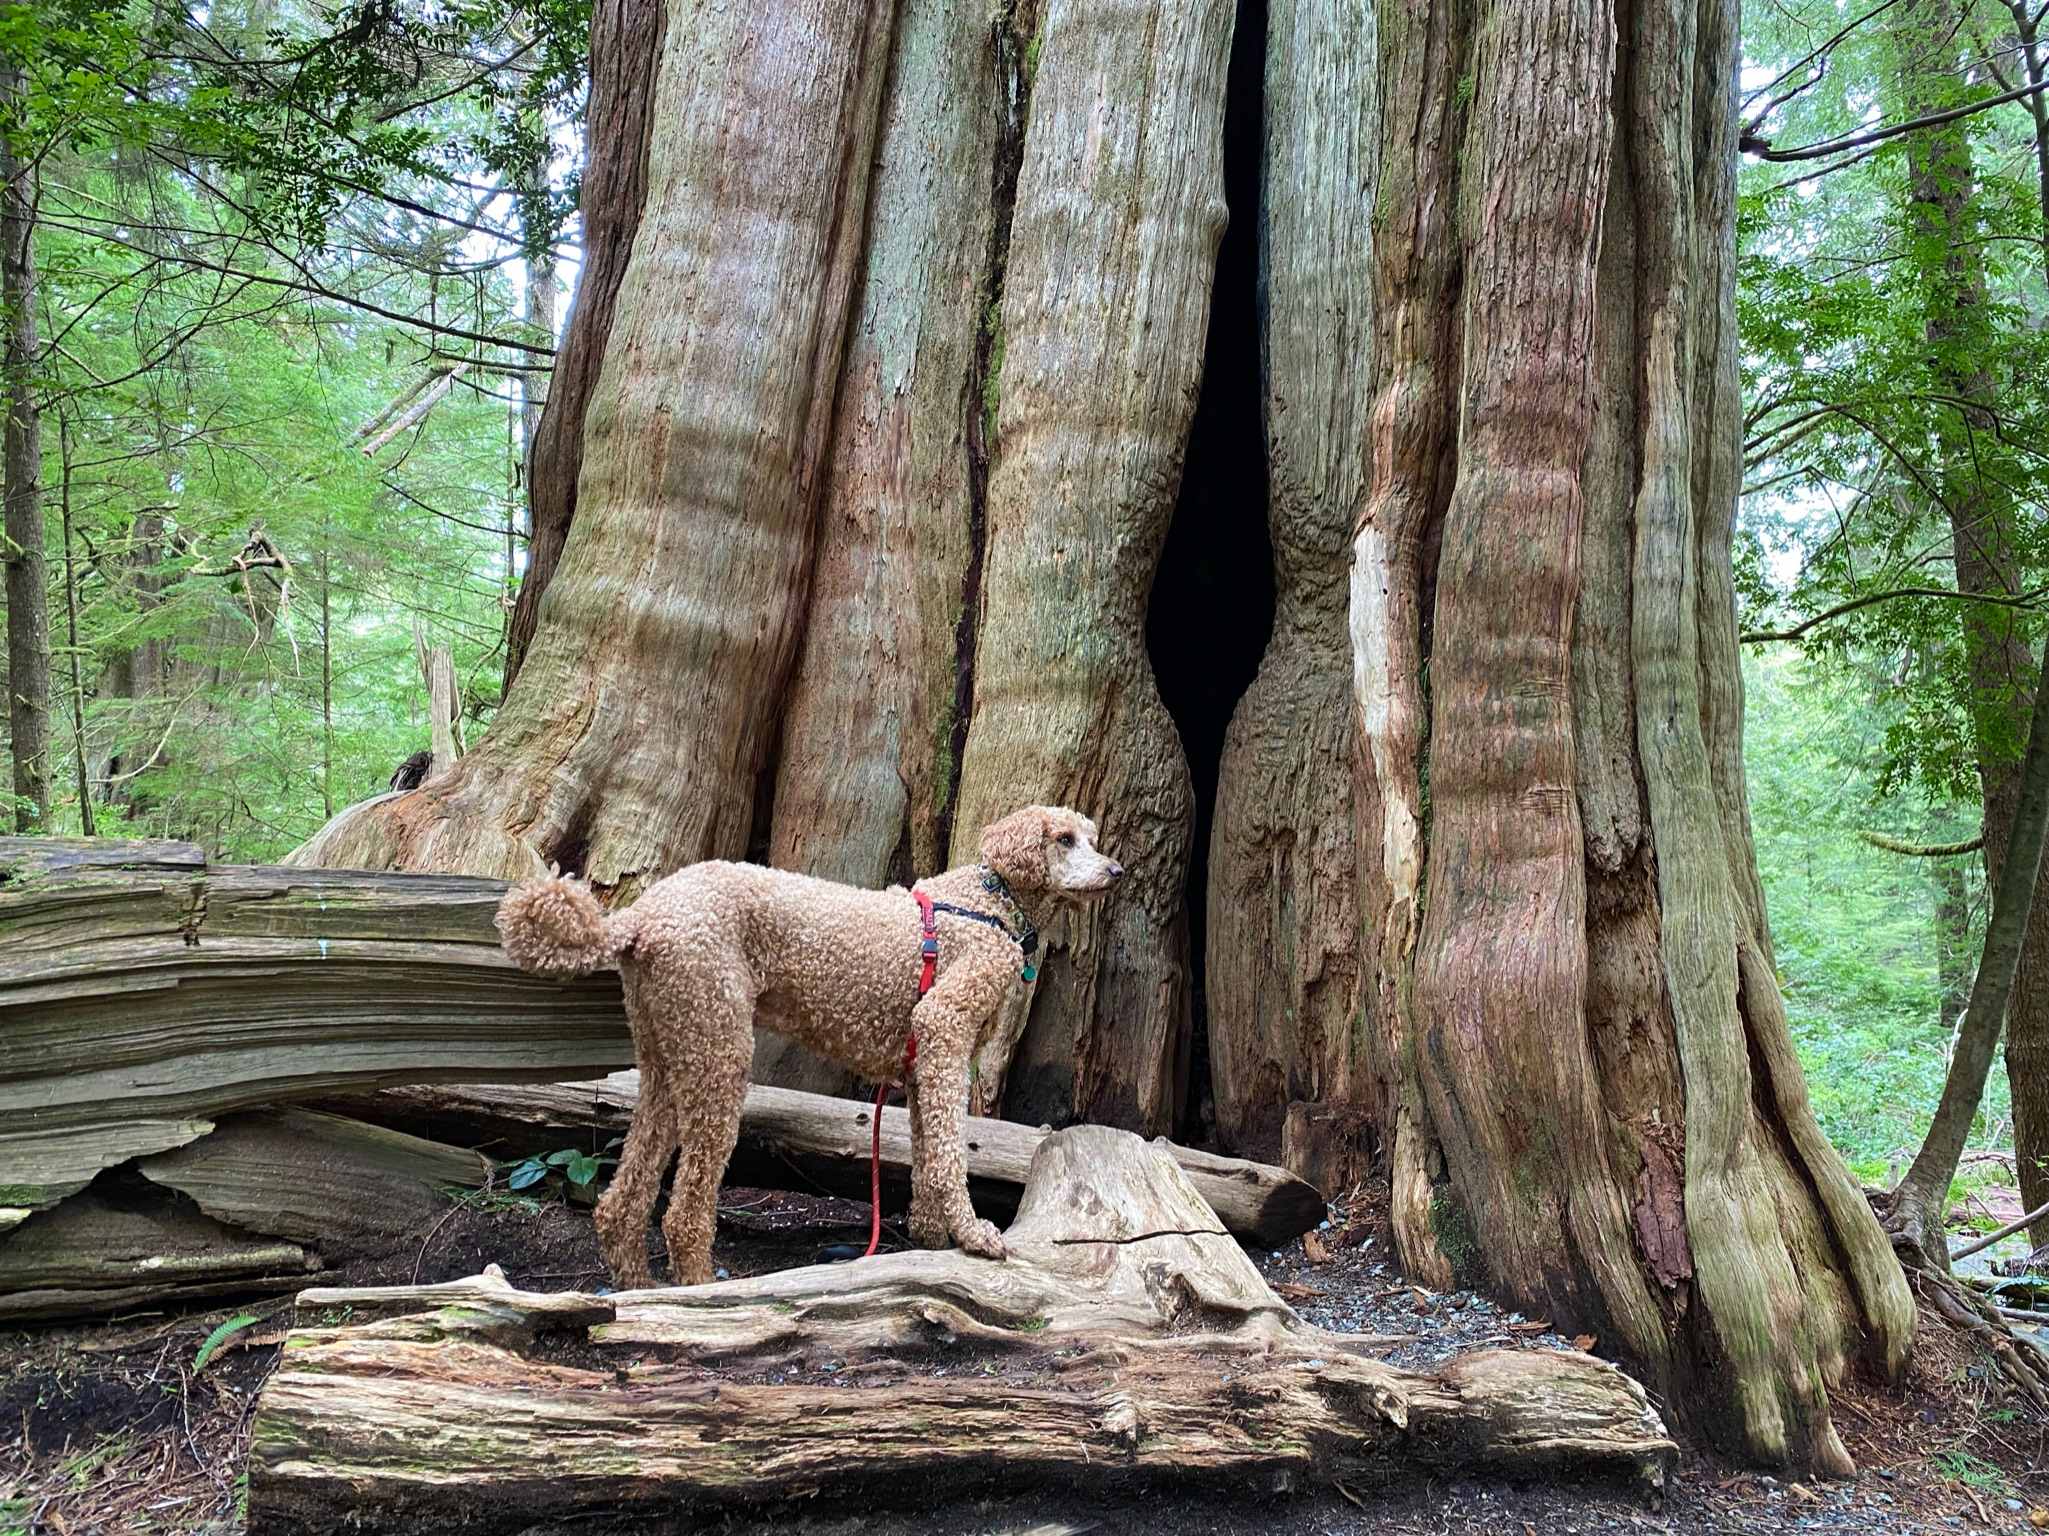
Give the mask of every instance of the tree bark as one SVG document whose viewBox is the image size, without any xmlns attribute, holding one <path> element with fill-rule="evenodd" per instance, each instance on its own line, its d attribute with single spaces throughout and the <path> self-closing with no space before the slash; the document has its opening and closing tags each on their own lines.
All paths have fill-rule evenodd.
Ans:
<svg viewBox="0 0 2049 1536">
<path fill-rule="evenodd" d="M 4 564 L 7 617 L 7 694 L 12 764 L 13 826 L 21 834 L 48 831 L 50 812 L 50 645 L 41 490 L 41 440 L 35 371 L 38 364 L 33 177 L 9 141 L 0 142 L 0 317 L 6 325 L 4 355 L 0 361 L 0 491 L 4 491 L 4 544 L 0 544 L 0 564 Z M 0 108 L 15 109 L 23 96 L 23 79 L 18 66 L 0 66 Z"/>
<path fill-rule="evenodd" d="M 1737 482 L 1738 401 L 1733 332 L 1734 7 L 1723 0 L 1575 0 L 1465 12 L 1419 0 L 1381 12 L 1372 486 L 1354 541 L 1352 620 L 1358 698 L 1365 920 L 1380 962 L 1371 1035 L 1399 1244 L 1413 1269 L 1485 1279 L 1524 1306 L 1600 1334 L 1718 1432 L 1757 1457 L 1847 1467 L 1826 1397 L 1855 1356 L 1896 1373 L 1911 1335 L 1912 1303 L 1879 1226 L 1811 1115 L 1776 992 L 1743 792 L 1730 536 Z"/>
<path fill-rule="evenodd" d="M 1366 396 L 1354 380 L 1369 369 L 1374 336 L 1372 228 L 1360 211 L 1374 207 L 1378 167 L 1375 15 L 1370 4 L 1293 0 L 1269 11 L 1266 65 L 1265 193 L 1260 226 L 1269 488 L 1276 599 L 1273 633 L 1258 673 L 1233 715 L 1223 751 L 1209 860 L 1205 973 L 1209 1047 L 1219 1136 L 1227 1147 L 1269 1159 L 1280 1155 L 1290 1106 L 1317 1103 L 1329 1114 L 1360 1100 L 1366 1076 L 1355 1025 L 1364 1001 L 1352 776 L 1354 744 L 1346 567 L 1351 535 L 1367 494 Z M 1335 1188 L 1354 1172 L 1335 1141 L 1317 1165 L 1297 1170 Z"/>
<path fill-rule="evenodd" d="M 1187 765 L 1144 652 L 1145 604 L 1173 508 L 1199 379 L 1217 249 L 1222 233 L 1222 109 L 1233 15 L 1221 0 L 1180 7 L 1149 0 L 1109 6 L 1051 0 L 1043 20 L 999 319 L 1000 371 L 987 384 L 996 425 L 975 643 L 974 701 L 952 838 L 955 862 L 974 859 L 978 829 L 1023 802 L 1071 803 L 1099 821 L 1102 842 L 1130 872 L 1113 896 L 1051 938 L 1019 1035 L 983 1055 L 977 1099 L 1024 1119 L 1102 1121 L 1160 1134 L 1172 1128 L 1186 1069 L 1190 1021 L 1184 896 L 1193 808 Z"/>
<path fill-rule="evenodd" d="M 972 661 L 973 617 L 989 452 L 984 407 L 1029 90 L 1023 55 L 1034 21 L 1030 7 L 991 9 L 985 0 L 903 0 L 879 142 L 866 263 L 839 387 L 805 633 L 783 724 L 768 851 L 771 864 L 872 888 L 944 867 Z M 827 1093 L 852 1092 L 852 1075 L 770 1035 L 757 1046 L 756 1079 Z"/>
<path fill-rule="evenodd" d="M 521 876 L 555 860 L 623 899 L 685 862 L 745 852 L 801 619 L 816 504 L 860 236 L 894 5 L 809 0 L 760 15 L 704 3 L 673 15 L 655 78 L 645 223 L 623 274 L 604 367 L 585 416 L 578 507 L 547 610 L 491 731 L 448 775 L 406 795 L 347 811 L 293 857 L 303 863 Z"/>
<path fill-rule="evenodd" d="M 586 160 L 578 204 L 582 237 L 582 261 L 569 322 L 545 386 L 547 408 L 534 425 L 528 453 L 529 534 L 526 564 L 508 628 L 504 689 L 509 693 L 538 626 L 541 602 L 560 562 L 576 508 L 585 422 L 612 330 L 620 289 L 643 212 L 648 184 L 655 67 L 663 48 L 667 9 L 661 0 L 597 0 L 591 12 L 589 97 L 584 126 Z M 534 265 L 533 278 L 552 284 L 552 260 Z M 552 335 L 552 290 L 545 310 Z"/>
<path fill-rule="evenodd" d="M 1523 1471 L 1567 1467 L 1661 1484 L 1674 1447 L 1637 1385 L 1603 1363 L 1565 1352 L 1481 1352 L 1426 1372 L 1397 1371 L 1367 1357 L 1373 1342 L 1305 1327 L 1280 1303 L 1170 1161 L 1129 1134 L 1089 1126 L 1055 1134 L 1041 1149 L 1002 1265 L 953 1252 L 900 1254 L 704 1287 L 622 1294 L 597 1303 L 616 1317 L 590 1327 L 587 1298 L 530 1297 L 489 1276 L 443 1288 L 308 1292 L 302 1310 L 347 1307 L 402 1315 L 351 1327 L 297 1329 L 260 1400 L 251 1453 L 251 1531 L 411 1528 L 455 1507 L 476 1528 L 517 1528 L 557 1514 L 643 1516 L 664 1505 L 705 1504 L 912 1478 L 927 1498 L 937 1481 L 1055 1475 L 1072 1484 L 1197 1475 L 1343 1478 L 1406 1465 Z M 865 1378 L 859 1387 L 766 1382 L 826 1361 Z M 602 1368 L 549 1362 L 548 1334 L 586 1337 Z M 420 1425 L 423 1435 L 393 1436 L 396 1421 Z"/>
<path fill-rule="evenodd" d="M 1970 944 L 1970 917 L 1967 884 L 1962 867 L 1946 859 L 1938 861 L 1933 869 L 1939 892 L 1934 918 L 1934 935 L 1937 964 L 1939 1021 L 1944 1035 L 1952 1035 L 1963 1012 L 1972 985 L 1975 960 Z"/>
</svg>

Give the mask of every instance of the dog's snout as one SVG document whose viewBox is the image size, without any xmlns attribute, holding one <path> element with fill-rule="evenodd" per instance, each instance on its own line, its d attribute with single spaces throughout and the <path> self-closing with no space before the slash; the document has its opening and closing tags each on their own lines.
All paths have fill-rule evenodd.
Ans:
<svg viewBox="0 0 2049 1536">
<path fill-rule="evenodd" d="M 1108 873 L 1111 879 L 1121 879 L 1125 873 L 1124 867 L 1119 864 L 1112 862 L 1109 867 Z"/>
</svg>

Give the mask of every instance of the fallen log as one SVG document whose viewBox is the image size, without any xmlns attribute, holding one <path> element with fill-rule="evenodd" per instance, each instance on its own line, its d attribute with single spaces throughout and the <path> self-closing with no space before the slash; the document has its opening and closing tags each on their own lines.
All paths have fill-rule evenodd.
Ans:
<svg viewBox="0 0 2049 1536">
<path fill-rule="evenodd" d="M 447 1518 L 472 1531 L 513 1530 L 573 1517 L 582 1525 L 642 1521 L 665 1510 L 874 1486 L 878 1497 L 929 1499 L 947 1482 L 1057 1478 L 1076 1488 L 1166 1476 L 1283 1486 L 1302 1478 L 1376 1478 L 1412 1468 L 1529 1472 L 1567 1467 L 1661 1483 L 1675 1448 L 1640 1387 L 1612 1366 L 1577 1352 L 1486 1351 L 1417 1372 L 1373 1360 L 1375 1341 L 1308 1328 L 1270 1290 L 1163 1147 L 1097 1126 L 1049 1134 L 1038 1148 L 1001 1264 L 950 1251 L 906 1253 L 701 1287 L 572 1300 L 527 1296 L 489 1275 L 452 1287 L 307 1292 L 301 1321 L 347 1307 L 371 1322 L 295 1329 L 257 1405 L 250 1457 L 248 1527 L 251 1533 L 410 1530 Z"/>
<path fill-rule="evenodd" d="M 0 1324 L 123 1311 L 174 1296 L 187 1300 L 265 1292 L 276 1294 L 304 1285 L 307 1274 L 321 1268 L 320 1257 L 299 1243 L 239 1232 L 182 1203 L 131 1188 L 119 1191 L 83 1193 L 25 1220 L 0 1245 Z"/>
<path fill-rule="evenodd" d="M 356 1115 L 440 1141 L 477 1147 L 500 1159 L 545 1152 L 600 1136 L 623 1135 L 639 1097 L 638 1073 L 619 1072 L 597 1081 L 537 1085 L 439 1085 L 399 1088 L 322 1103 L 340 1113 Z M 739 1144 L 727 1180 L 748 1187 L 786 1188 L 868 1199 L 872 1104 L 753 1084 L 747 1095 Z M 1327 1206 L 1316 1188 L 1283 1168 L 1161 1143 L 1232 1233 L 1267 1247 L 1286 1243 L 1323 1220 Z M 996 1119 L 972 1118 L 966 1122 L 966 1158 L 977 1212 L 1001 1223 L 1013 1214 L 1034 1155 L 1050 1131 Z M 882 1156 L 886 1203 L 908 1204 L 911 1145 L 907 1110 L 892 1105 L 883 1111 Z"/>
<path fill-rule="evenodd" d="M 103 1167 L 194 1141 L 224 1112 L 281 1099 L 404 1081 L 556 1080 L 632 1064 L 617 974 L 566 983 L 525 975 L 504 958 L 492 921 L 503 884 L 470 878 L 214 865 L 190 844 L 0 838 L 0 1209 L 16 1213 L 48 1206 L 85 1186 Z"/>
<path fill-rule="evenodd" d="M 306 1274 L 360 1257 L 381 1257 L 406 1236 L 447 1211 L 448 1190 L 485 1184 L 491 1167 L 482 1155 L 345 1119 L 298 1110 L 283 1109 L 236 1113 L 188 1145 L 136 1159 L 131 1167 L 50 1209 L 30 1213 L 0 1240 L 0 1319 L 35 1320 L 101 1314 L 162 1302 L 184 1303 L 222 1295 L 281 1294 L 303 1286 Z"/>
</svg>

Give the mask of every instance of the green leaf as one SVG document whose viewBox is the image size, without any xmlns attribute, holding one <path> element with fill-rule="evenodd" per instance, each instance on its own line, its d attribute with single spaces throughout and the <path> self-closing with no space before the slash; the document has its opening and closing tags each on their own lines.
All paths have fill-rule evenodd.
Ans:
<svg viewBox="0 0 2049 1536">
<path fill-rule="evenodd" d="M 232 1336 L 260 1320 L 255 1314 L 243 1313 L 224 1321 L 209 1333 L 200 1346 L 194 1358 L 193 1369 L 195 1375 L 203 1371 L 219 1349 Z"/>
<path fill-rule="evenodd" d="M 579 1187 L 588 1186 L 596 1177 L 600 1168 L 600 1161 L 592 1156 L 576 1154 L 566 1166 L 565 1173 L 570 1182 Z"/>
<path fill-rule="evenodd" d="M 527 1188 L 539 1182 L 546 1177 L 549 1170 L 545 1164 L 533 1159 L 529 1159 L 514 1169 L 507 1180 L 507 1187 L 512 1190 L 519 1190 Z"/>
</svg>

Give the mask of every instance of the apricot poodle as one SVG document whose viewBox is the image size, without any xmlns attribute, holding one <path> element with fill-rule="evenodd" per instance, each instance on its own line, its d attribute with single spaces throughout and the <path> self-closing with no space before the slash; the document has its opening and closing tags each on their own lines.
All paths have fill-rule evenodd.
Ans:
<svg viewBox="0 0 2049 1536">
<path fill-rule="evenodd" d="M 718 1188 L 736 1141 L 758 1022 L 878 1083 L 902 1075 L 911 1038 L 917 1041 L 907 1089 L 913 1134 L 912 1238 L 928 1248 L 952 1241 L 977 1256 L 1004 1257 L 1003 1238 L 971 1207 L 962 1144 L 970 1058 L 1010 990 L 1033 972 L 1039 923 L 1060 906 L 1099 898 L 1123 875 L 1122 867 L 1095 848 L 1095 824 L 1072 809 L 1034 806 L 985 827 L 978 844 L 982 861 L 916 883 L 932 904 L 938 951 L 931 989 L 920 997 L 925 919 L 914 893 L 898 886 L 877 892 L 743 863 L 708 861 L 684 868 L 655 884 L 630 908 L 607 916 L 582 882 L 559 877 L 523 884 L 506 895 L 496 919 L 508 955 L 525 970 L 576 975 L 618 962 L 641 1076 L 640 1097 L 613 1182 L 594 1213 L 606 1261 L 622 1287 L 651 1284 L 645 1233 L 671 1153 L 681 1158 L 663 1225 L 671 1271 L 681 1285 L 709 1282 Z"/>
</svg>

